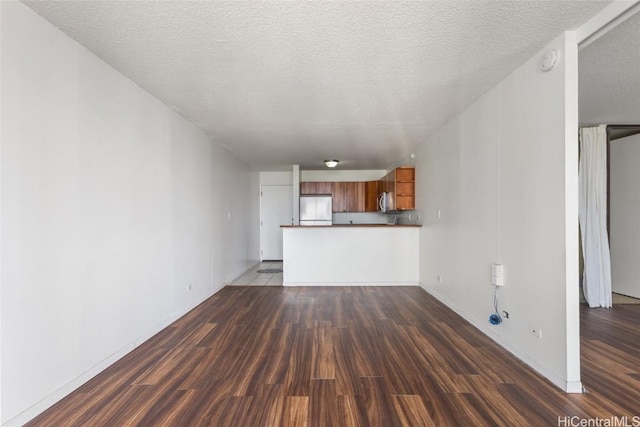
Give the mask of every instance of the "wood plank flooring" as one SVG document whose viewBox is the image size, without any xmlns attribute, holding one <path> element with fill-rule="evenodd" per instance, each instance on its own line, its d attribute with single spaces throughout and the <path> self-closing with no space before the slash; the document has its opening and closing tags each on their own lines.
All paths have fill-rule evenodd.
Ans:
<svg viewBox="0 0 640 427">
<path fill-rule="evenodd" d="M 228 286 L 26 425 L 31 426 L 486 426 L 557 426 L 559 417 L 604 418 L 640 415 L 640 340 L 637 325 L 640 320 L 640 305 L 629 305 L 620 310 L 582 309 L 583 380 L 590 393 L 579 395 L 566 395 L 418 287 L 343 287 L 321 288 L 235 287 Z"/>
</svg>

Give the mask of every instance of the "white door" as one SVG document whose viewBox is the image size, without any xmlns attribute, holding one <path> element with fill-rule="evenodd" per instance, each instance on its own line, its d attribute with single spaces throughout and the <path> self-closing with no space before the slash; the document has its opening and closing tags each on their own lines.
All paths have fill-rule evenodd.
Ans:
<svg viewBox="0 0 640 427">
<path fill-rule="evenodd" d="M 283 260 L 283 246 L 281 225 L 289 225 L 293 223 L 293 212 L 292 203 L 293 197 L 292 186 L 288 185 L 261 186 L 261 260 Z"/>
</svg>

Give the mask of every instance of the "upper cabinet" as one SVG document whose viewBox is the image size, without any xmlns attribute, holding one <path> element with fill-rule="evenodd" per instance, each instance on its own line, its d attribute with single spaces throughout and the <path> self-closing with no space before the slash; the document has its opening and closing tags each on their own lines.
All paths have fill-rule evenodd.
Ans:
<svg viewBox="0 0 640 427">
<path fill-rule="evenodd" d="M 365 212 L 365 203 L 366 182 L 300 182 L 300 195 L 332 195 L 332 208 L 333 212 Z M 377 195 L 377 181 L 376 183 L 376 191 L 368 196 L 375 199 Z"/>
<path fill-rule="evenodd" d="M 379 183 L 379 181 L 369 181 L 364 183 L 364 212 L 376 212 L 378 209 Z"/>
<path fill-rule="evenodd" d="M 400 167 L 395 170 L 396 174 L 396 210 L 415 210 L 415 167 Z"/>
<path fill-rule="evenodd" d="M 390 172 L 378 181 L 356 182 L 300 182 L 300 195 L 332 195 L 333 212 L 378 212 L 378 197 L 381 192 L 388 192 L 388 211 L 394 211 L 411 210 L 415 209 L 415 167 L 399 167 Z"/>
<path fill-rule="evenodd" d="M 300 182 L 300 195 L 328 195 L 332 194 L 332 182 Z"/>
<path fill-rule="evenodd" d="M 381 192 L 388 192 L 388 211 L 415 210 L 415 167 L 398 167 L 383 177 L 379 183 Z"/>
<path fill-rule="evenodd" d="M 333 212 L 364 212 L 364 207 L 365 182 L 332 182 L 332 198 Z"/>
</svg>

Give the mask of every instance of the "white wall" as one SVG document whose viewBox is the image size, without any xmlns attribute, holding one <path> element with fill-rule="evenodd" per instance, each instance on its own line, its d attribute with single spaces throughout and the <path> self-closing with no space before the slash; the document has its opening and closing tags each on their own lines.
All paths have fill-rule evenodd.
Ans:
<svg viewBox="0 0 640 427">
<path fill-rule="evenodd" d="M 253 192 L 259 177 L 200 131 L 19 2 L 1 2 L 2 28 L 1 237 L 0 241 L 2 346 L 1 353 L 2 425 L 21 425 L 222 287 L 258 259 L 257 202 Z"/>
<path fill-rule="evenodd" d="M 638 279 L 640 275 L 640 267 L 637 262 L 640 257 L 640 229 L 637 224 L 640 217 L 640 199 L 638 191 L 638 182 L 640 182 L 640 134 L 627 137 L 612 141 L 610 145 L 610 232 L 612 288 L 613 292 L 640 298 L 640 283 Z"/>
<path fill-rule="evenodd" d="M 337 170 L 305 170 L 301 171 L 301 182 L 345 182 L 374 181 L 380 179 L 386 175 L 387 171 L 383 170 Z"/>
<path fill-rule="evenodd" d="M 539 69 L 540 53 L 507 77 L 419 147 L 417 155 L 417 199 L 424 226 L 420 236 L 421 282 L 426 289 L 562 388 L 571 391 L 580 391 L 577 255 L 577 50 L 572 33 L 565 33 L 548 46 L 562 51 L 562 62 L 549 73 Z M 506 283 L 500 294 L 500 308 L 508 311 L 511 317 L 498 326 L 489 325 L 488 318 L 493 311 L 493 287 L 490 279 L 491 263 L 504 263 Z M 542 340 L 529 333 L 529 325 L 543 329 Z"/>
<path fill-rule="evenodd" d="M 300 225 L 300 170 L 299 165 L 293 165 L 292 178 L 293 178 L 292 189 L 292 202 L 293 224 L 296 225 Z"/>
<path fill-rule="evenodd" d="M 293 185 L 293 171 L 263 171 L 259 172 L 259 176 L 260 186 L 267 185 Z"/>
</svg>

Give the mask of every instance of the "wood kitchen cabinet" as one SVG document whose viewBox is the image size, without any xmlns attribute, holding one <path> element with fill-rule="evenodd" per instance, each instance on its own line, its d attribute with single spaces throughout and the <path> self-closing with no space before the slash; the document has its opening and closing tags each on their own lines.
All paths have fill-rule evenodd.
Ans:
<svg viewBox="0 0 640 427">
<path fill-rule="evenodd" d="M 397 210 L 411 210 L 415 209 L 415 167 L 400 167 L 396 169 L 396 190 L 396 202 L 395 200 Z"/>
<path fill-rule="evenodd" d="M 301 182 L 300 185 L 300 195 L 312 195 L 316 194 L 316 183 L 314 182 Z"/>
<path fill-rule="evenodd" d="M 346 190 L 342 182 L 332 182 L 332 212 L 346 212 Z"/>
<path fill-rule="evenodd" d="M 332 195 L 332 200 L 333 212 L 377 212 L 377 198 L 379 190 L 378 181 L 371 181 L 367 182 L 300 182 L 300 195 Z"/>
<path fill-rule="evenodd" d="M 328 195 L 332 194 L 332 182 L 300 182 L 300 195 Z"/>
<path fill-rule="evenodd" d="M 379 189 L 381 193 L 383 192 L 387 193 L 387 210 L 391 211 L 395 211 L 395 170 L 393 170 L 385 175 L 379 182 Z"/>
<path fill-rule="evenodd" d="M 348 200 L 347 207 L 349 212 L 365 212 L 365 182 L 351 182 L 349 188 L 353 191 L 348 194 Z"/>
<path fill-rule="evenodd" d="M 369 181 L 364 183 L 365 188 L 364 191 L 364 212 L 377 212 L 378 208 L 379 182 L 380 181 Z"/>
<path fill-rule="evenodd" d="M 380 190 L 388 193 L 388 211 L 415 210 L 415 167 L 398 167 L 383 177 L 379 182 Z"/>
<path fill-rule="evenodd" d="M 333 212 L 364 212 L 365 206 L 364 200 L 365 196 L 365 182 L 332 182 L 332 198 Z"/>
<path fill-rule="evenodd" d="M 314 182 L 301 182 L 300 185 L 300 195 L 314 195 L 316 190 L 316 183 Z"/>
</svg>

